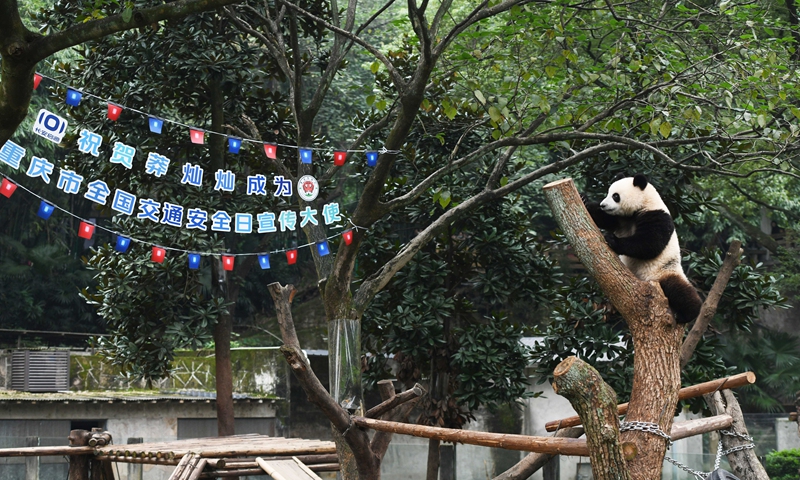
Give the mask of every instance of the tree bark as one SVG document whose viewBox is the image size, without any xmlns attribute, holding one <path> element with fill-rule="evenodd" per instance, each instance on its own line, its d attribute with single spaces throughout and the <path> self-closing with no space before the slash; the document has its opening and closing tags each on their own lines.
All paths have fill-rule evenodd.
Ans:
<svg viewBox="0 0 800 480">
<path fill-rule="evenodd" d="M 524 457 L 521 461 L 506 471 L 494 478 L 493 480 L 524 480 L 528 478 L 552 460 L 557 459 L 557 455 L 541 453 L 530 453 Z M 578 438 L 584 434 L 584 429 L 581 427 L 576 427 L 558 430 L 555 435 L 556 437 L 573 438 Z"/>
<path fill-rule="evenodd" d="M 595 369 L 573 355 L 561 362 L 554 371 L 554 391 L 568 399 L 581 418 L 586 434 L 593 474 L 595 480 L 631 480 L 620 441 L 619 420 L 616 410 L 617 400 L 616 394 Z"/>
<path fill-rule="evenodd" d="M 685 368 L 691 359 L 696 347 L 709 325 L 713 318 L 725 288 L 736 266 L 740 264 L 742 252 L 741 242 L 735 239 L 731 244 L 716 279 L 703 304 L 695 324 L 685 338 L 681 347 L 681 357 L 680 361 L 681 369 Z"/>
<path fill-rule="evenodd" d="M 669 309 L 667 300 L 657 283 L 640 281 L 625 267 L 609 247 L 588 213 L 571 179 L 565 179 L 548 184 L 544 188 L 546 198 L 557 221 L 578 257 L 625 320 L 631 332 L 635 349 L 633 386 L 626 420 L 657 424 L 661 431 L 670 432 L 680 387 L 680 348 L 684 330 L 683 325 L 677 325 Z M 633 430 L 622 433 L 621 438 L 624 442 L 634 444 L 638 454 L 627 462 L 630 477 L 640 480 L 656 480 L 660 478 L 663 460 L 667 445 L 664 438 L 644 431 Z"/>
<path fill-rule="evenodd" d="M 87 480 L 89 477 L 89 464 L 90 456 L 83 454 L 79 455 L 70 455 L 69 459 L 68 480 Z M 68 438 L 70 447 L 86 447 L 91 436 L 90 432 L 85 430 L 78 429 L 71 430 Z"/>
<path fill-rule="evenodd" d="M 348 412 L 337 403 L 326 390 L 314 373 L 300 347 L 294 326 L 290 304 L 293 297 L 294 287 L 290 285 L 284 287 L 275 282 L 267 286 L 275 304 L 284 344 L 281 350 L 295 376 L 311 402 L 316 405 L 331 423 L 335 441 L 338 439 L 337 450 L 342 471 L 346 471 L 346 464 L 357 471 L 359 480 L 380 480 L 380 459 L 370 450 L 370 439 L 364 430 L 355 427 Z M 346 445 L 348 449 L 342 449 L 340 445 Z"/>
<path fill-rule="evenodd" d="M 705 401 L 712 413 L 716 415 L 726 414 L 732 416 L 733 422 L 730 431 L 746 436 L 748 433 L 739 404 L 734 394 L 731 390 L 726 389 L 704 396 Z M 753 448 L 748 448 L 728 454 L 728 460 L 736 476 L 744 480 L 769 480 L 767 473 L 758 458 Z M 722 447 L 727 450 L 739 446 L 746 445 L 753 442 L 739 437 L 721 433 Z"/>
</svg>

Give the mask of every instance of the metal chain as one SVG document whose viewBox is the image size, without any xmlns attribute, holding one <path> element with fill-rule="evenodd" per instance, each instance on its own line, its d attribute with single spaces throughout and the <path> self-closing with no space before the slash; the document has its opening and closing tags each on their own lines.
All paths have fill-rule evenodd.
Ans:
<svg viewBox="0 0 800 480">
<path fill-rule="evenodd" d="M 750 443 L 733 447 L 729 449 L 722 451 L 721 455 L 728 455 L 728 454 L 749 449 L 754 449 L 755 447 L 754 440 L 752 436 L 728 430 L 721 430 L 720 434 L 735 437 Z M 722 443 L 720 439 L 720 451 L 722 448 Z"/>
<path fill-rule="evenodd" d="M 736 437 L 752 443 L 733 447 L 724 451 L 721 438 L 718 444 L 717 454 L 715 459 L 714 468 L 712 472 L 705 472 L 695 470 L 670 457 L 665 455 L 664 459 L 681 469 L 693 475 L 699 480 L 704 480 L 713 472 L 720 468 L 721 456 L 739 451 L 756 448 L 751 436 L 728 430 L 721 430 L 720 434 Z M 665 438 L 669 449 L 672 445 L 671 437 L 662 430 L 658 424 L 649 422 L 633 421 L 620 423 L 620 432 L 629 431 L 640 431 L 653 434 Z"/>
<path fill-rule="evenodd" d="M 663 458 L 676 466 L 681 469 L 695 476 L 699 480 L 705 480 L 709 474 L 705 472 L 694 470 L 678 461 L 668 456 L 666 456 Z"/>
<path fill-rule="evenodd" d="M 668 447 L 672 445 L 671 437 L 662 430 L 658 424 L 649 422 L 633 421 L 628 422 L 621 422 L 620 427 L 620 432 L 634 430 L 654 434 L 663 438 L 667 441 Z"/>
</svg>

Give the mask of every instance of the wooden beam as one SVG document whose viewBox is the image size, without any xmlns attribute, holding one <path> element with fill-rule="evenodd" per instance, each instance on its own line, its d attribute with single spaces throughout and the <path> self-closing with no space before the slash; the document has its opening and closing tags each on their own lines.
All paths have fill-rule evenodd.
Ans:
<svg viewBox="0 0 800 480">
<path fill-rule="evenodd" d="M 396 395 L 377 405 L 366 412 L 365 416 L 369 418 L 377 418 L 394 408 L 396 406 L 420 396 L 425 393 L 424 388 L 418 384 L 415 384 L 413 388 Z"/>
<path fill-rule="evenodd" d="M 94 447 L 84 446 L 77 446 L 73 447 L 67 446 L 42 446 L 40 447 L 31 447 L 9 448 L 0 449 L 0 457 L 38 456 L 62 456 L 85 455 L 92 455 L 95 451 Z"/>
<path fill-rule="evenodd" d="M 683 388 L 679 391 L 679 400 L 698 397 L 718 390 L 734 388 L 755 383 L 756 379 L 756 375 L 752 372 L 743 373 L 720 379 L 714 380 L 696 385 Z M 576 416 L 549 422 L 545 425 L 546 431 L 551 432 L 563 428 L 577 426 L 581 424 L 580 418 Z M 618 405 L 618 415 L 624 415 L 628 411 L 628 403 Z"/>
<path fill-rule="evenodd" d="M 361 427 L 424 438 L 432 438 L 444 441 L 498 448 L 553 454 L 580 456 L 589 456 L 589 450 L 585 438 L 578 439 L 557 437 L 541 437 L 450 429 L 385 421 L 354 416 L 352 422 Z M 675 423 L 671 431 L 671 439 L 676 440 L 699 434 L 730 427 L 733 420 L 729 415 L 721 415 L 713 417 L 709 417 Z"/>
<path fill-rule="evenodd" d="M 461 430 L 400 423 L 355 416 L 351 420 L 357 425 L 365 428 L 438 440 L 514 450 L 581 456 L 588 456 L 588 449 L 585 440 L 568 438 L 552 437 L 540 437 Z"/>
</svg>

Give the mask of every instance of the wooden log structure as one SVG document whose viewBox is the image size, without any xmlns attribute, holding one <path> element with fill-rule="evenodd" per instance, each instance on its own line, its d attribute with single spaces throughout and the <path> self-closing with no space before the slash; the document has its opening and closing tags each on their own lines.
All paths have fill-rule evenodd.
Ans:
<svg viewBox="0 0 800 480">
<path fill-rule="evenodd" d="M 746 385 L 754 384 L 756 380 L 756 376 L 752 371 L 743 373 L 683 388 L 679 392 L 679 400 L 683 400 L 702 396 L 723 389 L 737 388 Z M 562 428 L 577 426 L 581 424 L 579 416 L 575 416 L 546 423 L 545 427 L 547 432 L 552 432 Z M 623 415 L 627 413 L 629 403 L 619 404 L 617 408 L 618 415 Z"/>
<path fill-rule="evenodd" d="M 262 475 L 265 473 L 263 469 L 253 467 L 255 468 L 246 468 L 234 470 L 216 470 L 206 471 L 201 474 L 199 478 L 201 479 L 220 478 L 244 476 L 255 476 Z M 308 465 L 309 469 L 314 472 L 331 472 L 340 471 L 340 465 L 337 463 L 326 464 Z"/>
<path fill-rule="evenodd" d="M 425 438 L 435 438 L 443 441 L 522 451 L 526 451 L 556 455 L 589 456 L 589 450 L 586 439 L 582 439 L 555 437 L 542 437 L 461 430 L 393 422 L 354 416 L 352 422 L 360 427 Z M 676 423 L 672 429 L 670 435 L 673 440 L 730 427 L 733 420 L 728 414 Z"/>
</svg>

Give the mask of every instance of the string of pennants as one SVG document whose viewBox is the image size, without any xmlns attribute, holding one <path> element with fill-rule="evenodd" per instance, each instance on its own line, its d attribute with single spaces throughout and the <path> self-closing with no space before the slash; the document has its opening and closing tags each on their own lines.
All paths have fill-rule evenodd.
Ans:
<svg viewBox="0 0 800 480">
<path fill-rule="evenodd" d="M 80 104 L 84 96 L 93 98 L 107 104 L 107 118 L 112 121 L 117 121 L 123 112 L 128 110 L 147 117 L 150 133 L 161 134 L 165 122 L 188 129 L 191 142 L 197 144 L 205 144 L 205 134 L 222 136 L 228 139 L 228 151 L 235 154 L 239 153 L 244 142 L 262 145 L 266 156 L 271 159 L 277 159 L 277 153 L 278 147 L 298 149 L 302 163 L 309 164 L 313 163 L 313 151 L 327 151 L 331 149 L 318 147 L 302 147 L 274 142 L 265 142 L 256 139 L 234 136 L 223 133 L 192 126 L 173 120 L 164 118 L 130 107 L 119 104 L 91 93 L 80 90 L 56 79 L 37 72 L 34 76 L 33 89 L 37 89 L 42 79 L 45 78 L 66 88 L 65 104 L 75 107 Z M 383 147 L 378 150 L 350 149 L 334 150 L 333 155 L 334 165 L 343 167 L 349 153 L 364 153 L 368 166 L 372 167 L 376 166 L 379 154 L 399 154 L 399 150 L 389 150 Z"/>
<path fill-rule="evenodd" d="M 307 247 L 315 246 L 320 256 L 325 256 L 331 253 L 328 241 L 341 236 L 346 245 L 351 245 L 353 238 L 353 230 L 364 229 L 347 220 L 353 227 L 342 232 L 329 236 L 322 240 L 301 245 L 288 249 L 280 249 L 267 252 L 239 253 L 228 253 L 222 254 L 211 252 L 203 252 L 158 245 L 154 243 L 128 236 L 83 218 L 49 201 L 27 188 L 16 182 L 7 175 L 0 174 L 0 194 L 8 198 L 19 188 L 41 200 L 36 215 L 47 221 L 56 209 L 80 221 L 78 232 L 78 236 L 87 240 L 92 238 L 96 229 L 103 230 L 117 237 L 114 248 L 117 252 L 126 253 L 133 242 L 140 243 L 151 247 L 151 261 L 162 264 L 168 250 L 188 255 L 188 265 L 190 269 L 199 269 L 201 256 L 220 256 L 224 270 L 233 270 L 236 256 L 257 256 L 261 269 L 271 269 L 270 255 L 285 253 L 289 266 L 296 263 L 299 249 Z M 0 159 L 3 157 L 0 149 Z"/>
<path fill-rule="evenodd" d="M 257 255 L 261 269 L 270 269 L 270 254 L 286 253 L 288 265 L 296 263 L 298 248 L 316 246 L 318 255 L 325 256 L 331 252 L 327 241 L 340 236 L 348 246 L 352 241 L 354 229 L 363 228 L 351 223 L 353 228 L 321 240 L 292 248 L 256 253 L 221 254 L 212 252 L 199 252 L 163 246 L 127 236 L 84 219 L 50 202 L 1 173 L 0 194 L 9 198 L 18 187 L 41 199 L 37 215 L 47 221 L 56 209 L 80 220 L 78 237 L 91 240 L 96 227 L 116 236 L 115 251 L 126 253 L 132 241 L 152 246 L 151 261 L 162 263 L 168 250 L 188 254 L 189 269 L 199 269 L 201 256 L 220 256 L 224 270 L 232 270 L 236 256 Z M 162 204 L 150 199 L 139 199 L 139 218 L 146 218 L 156 222 L 182 227 L 184 207 L 164 202 L 163 218 L 157 218 Z M 61 143 L 67 129 L 67 121 L 42 108 L 37 116 L 33 129 L 35 133 L 55 143 Z M 252 233 L 253 227 L 252 214 L 236 213 L 233 218 L 224 211 L 219 211 L 212 215 L 211 231 L 230 232 L 233 219 L 236 233 Z M 268 158 L 277 158 L 277 146 L 297 148 L 303 163 L 311 163 L 314 148 L 301 148 L 289 145 L 263 143 L 258 140 L 226 136 L 230 151 L 238 154 L 242 141 L 262 143 Z M 27 150 L 9 140 L 0 147 L 0 161 L 18 170 Z M 35 178 L 39 177 L 49 185 L 55 166 L 45 159 L 33 156 L 25 175 Z M 150 128 L 153 133 L 161 133 L 164 121 L 188 127 L 192 142 L 202 144 L 206 133 L 225 135 L 217 132 L 200 130 L 180 123 L 148 115 Z M 84 177 L 75 172 L 59 168 L 58 188 L 70 194 L 77 194 Z M 78 150 L 97 157 L 102 140 L 100 135 L 83 129 L 78 140 Z M 110 208 L 131 216 L 136 203 L 136 196 L 117 188 Z M 104 206 L 111 193 L 106 183 L 100 180 L 89 182 L 84 197 Z M 116 142 L 110 161 L 131 169 L 135 148 Z M 317 197 L 319 185 L 311 175 L 305 175 L 298 182 L 297 194 L 305 200 L 310 201 Z M 167 171 L 170 159 L 150 152 L 144 172 L 162 177 Z M 183 183 L 200 187 L 202 183 L 203 171 L 200 166 L 187 163 L 183 166 Z M 207 212 L 200 209 L 187 209 L 187 227 L 206 231 Z M 232 172 L 219 169 L 216 173 L 215 190 L 234 191 L 235 176 Z M 349 152 L 366 152 L 368 166 L 375 166 L 379 152 L 359 150 L 334 151 L 334 165 L 342 166 Z M 258 233 L 277 232 L 274 213 L 264 212 L 257 216 Z M 265 195 L 266 177 L 262 175 L 248 176 L 248 195 Z M 326 225 L 341 222 L 338 202 L 324 205 L 322 214 Z M 298 212 L 282 211 L 278 219 L 282 231 L 295 230 Z M 272 183 L 277 186 L 275 196 L 292 196 L 292 182 L 276 175 Z M 79 105 L 84 93 L 67 86 L 66 104 L 73 106 Z M 309 205 L 301 213 L 300 228 L 311 222 L 317 225 L 316 212 Z M 125 107 L 106 101 L 108 105 L 108 118 L 115 122 Z M 38 88 L 43 77 L 60 84 L 66 84 L 37 73 L 34 77 L 34 89 Z M 103 100 L 94 94 L 86 95 Z M 130 108 L 135 112 L 147 115 L 143 112 Z M 383 148 L 380 153 L 391 152 Z"/>
</svg>

